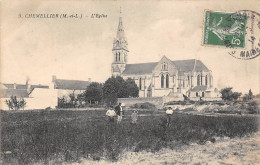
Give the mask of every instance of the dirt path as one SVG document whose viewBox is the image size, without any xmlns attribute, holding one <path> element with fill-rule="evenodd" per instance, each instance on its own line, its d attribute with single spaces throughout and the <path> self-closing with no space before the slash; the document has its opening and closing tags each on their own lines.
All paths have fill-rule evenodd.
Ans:
<svg viewBox="0 0 260 165">
<path fill-rule="evenodd" d="M 184 146 L 176 150 L 164 149 L 159 152 L 155 153 L 143 152 L 136 153 L 132 152 L 128 152 L 123 155 L 118 162 L 114 163 L 103 160 L 98 162 L 86 160 L 82 160 L 80 164 L 107 165 L 119 165 L 123 164 L 132 165 L 156 165 L 160 164 L 165 165 L 191 164 L 196 165 L 231 165 L 229 164 L 238 165 L 257 165 L 260 161 L 260 132 L 259 132 L 251 137 L 237 138 L 233 139 L 225 138 L 218 138 L 215 143 L 209 143 L 202 145 L 192 144 L 188 146 Z"/>
</svg>

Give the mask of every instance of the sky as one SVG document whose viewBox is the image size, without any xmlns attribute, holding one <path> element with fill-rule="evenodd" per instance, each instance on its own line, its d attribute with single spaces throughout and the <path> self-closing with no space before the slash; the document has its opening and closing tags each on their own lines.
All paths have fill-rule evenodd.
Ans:
<svg viewBox="0 0 260 165">
<path fill-rule="evenodd" d="M 120 6 L 122 9 L 123 24 L 128 42 L 128 63 L 134 63 L 155 62 L 160 60 L 164 55 L 171 60 L 197 59 L 202 61 L 212 72 L 214 78 L 213 83 L 216 88 L 233 87 L 235 91 L 246 93 L 250 88 L 255 94 L 260 92 L 259 86 L 260 76 L 260 57 L 250 60 L 240 60 L 233 57 L 228 54 L 228 48 L 218 47 L 207 47 L 202 45 L 204 11 L 208 10 L 230 12 L 247 9 L 260 13 L 259 5 L 260 1 L 154 1 L 57 1 L 11 1 L 3 0 L 1 7 L 1 82 L 6 83 L 25 83 L 26 77 L 30 78 L 31 84 L 49 84 L 53 75 L 61 79 L 86 80 L 89 78 L 93 81 L 103 82 L 111 76 L 111 64 L 113 59 L 112 52 L 112 44 L 116 34 L 120 13 Z M 23 16 L 26 14 L 82 14 L 83 18 L 79 19 L 73 18 L 62 19 L 58 18 L 19 18 L 19 13 Z M 91 14 L 103 14 L 108 16 L 105 18 L 90 18 Z"/>
</svg>

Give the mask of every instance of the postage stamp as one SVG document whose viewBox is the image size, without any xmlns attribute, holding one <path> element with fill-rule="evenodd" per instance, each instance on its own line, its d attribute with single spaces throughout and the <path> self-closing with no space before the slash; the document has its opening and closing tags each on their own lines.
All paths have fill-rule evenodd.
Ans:
<svg viewBox="0 0 260 165">
<path fill-rule="evenodd" d="M 246 10 L 243 10 L 232 13 L 208 11 L 205 12 L 205 18 L 203 30 L 203 45 L 207 46 L 208 45 L 221 47 L 222 46 L 228 48 L 228 54 L 238 59 L 248 60 L 255 58 L 260 55 L 260 14 L 254 11 Z"/>
<path fill-rule="evenodd" d="M 205 18 L 204 33 L 204 37 L 203 41 L 204 45 L 210 45 L 225 46 L 229 45 L 231 47 L 237 47 L 244 48 L 245 44 L 246 18 L 247 20 L 246 16 L 242 15 L 236 16 L 238 15 L 233 15 L 232 13 L 214 12 L 210 11 L 206 11 Z"/>
</svg>

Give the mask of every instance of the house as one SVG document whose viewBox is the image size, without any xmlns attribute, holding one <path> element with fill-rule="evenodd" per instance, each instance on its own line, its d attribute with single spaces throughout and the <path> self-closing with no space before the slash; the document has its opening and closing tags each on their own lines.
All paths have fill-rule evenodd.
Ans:
<svg viewBox="0 0 260 165">
<path fill-rule="evenodd" d="M 185 95 L 190 98 L 197 100 L 203 98 L 216 98 L 220 97 L 219 92 L 213 86 L 213 78 L 212 71 L 201 61 L 196 59 L 180 60 L 173 60 L 163 56 L 160 61 L 147 63 L 142 63 L 128 64 L 128 54 L 129 54 L 127 38 L 126 38 L 122 21 L 122 17 L 120 15 L 119 19 L 119 23 L 116 37 L 113 42 L 112 55 L 113 53 L 113 61 L 111 67 L 112 76 L 120 76 L 126 79 L 130 78 L 135 80 L 135 82 L 139 88 L 139 97 L 155 97 L 168 96 L 181 98 Z"/>
<path fill-rule="evenodd" d="M 1 107 L 0 109 L 7 110 L 9 109 L 5 102 L 6 100 L 10 100 L 11 97 L 15 97 L 18 99 L 24 99 L 26 103 L 24 109 L 27 110 L 44 109 L 48 107 L 52 108 L 56 107 L 58 102 L 57 97 L 57 90 L 50 88 L 46 85 L 32 85 L 30 84 L 28 79 L 27 78 L 26 84 L 15 84 L 17 83 L 11 84 L 1 83 L 1 88 L 0 103 Z"/>
<path fill-rule="evenodd" d="M 83 93 L 87 88 L 90 84 L 91 83 L 91 79 L 89 77 L 88 81 L 77 80 L 73 80 L 57 79 L 55 75 L 53 76 L 52 77 L 52 84 L 54 89 L 57 89 L 58 93 L 58 97 L 61 98 L 65 97 L 63 98 L 69 99 L 69 95 L 72 94 L 74 94 L 74 96 L 78 96 L 76 95 Z"/>
</svg>

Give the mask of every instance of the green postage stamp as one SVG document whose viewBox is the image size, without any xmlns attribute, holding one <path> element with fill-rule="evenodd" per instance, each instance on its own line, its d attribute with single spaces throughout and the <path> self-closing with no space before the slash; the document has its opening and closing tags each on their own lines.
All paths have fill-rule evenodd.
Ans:
<svg viewBox="0 0 260 165">
<path fill-rule="evenodd" d="M 205 11 L 204 31 L 203 44 L 206 45 L 227 46 L 225 47 L 236 48 L 234 47 L 240 48 L 244 48 L 245 46 L 245 41 L 246 23 L 247 19 L 246 15 L 237 14 L 231 13 L 217 12 L 209 11 Z"/>
</svg>

